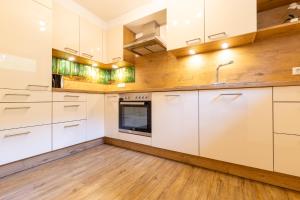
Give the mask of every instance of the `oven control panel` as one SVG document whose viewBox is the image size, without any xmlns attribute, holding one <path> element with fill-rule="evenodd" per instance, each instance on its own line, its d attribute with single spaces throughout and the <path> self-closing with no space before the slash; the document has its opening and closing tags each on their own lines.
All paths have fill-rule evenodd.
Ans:
<svg viewBox="0 0 300 200">
<path fill-rule="evenodd" d="M 151 101 L 151 93 L 129 93 L 125 94 L 120 94 L 120 100 L 123 101 Z"/>
</svg>

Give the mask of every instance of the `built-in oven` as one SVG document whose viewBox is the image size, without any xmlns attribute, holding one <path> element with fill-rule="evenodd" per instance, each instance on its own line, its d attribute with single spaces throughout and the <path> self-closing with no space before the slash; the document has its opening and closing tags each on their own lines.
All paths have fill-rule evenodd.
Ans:
<svg viewBox="0 0 300 200">
<path fill-rule="evenodd" d="M 128 94 L 121 94 L 119 101 L 119 131 L 125 133 L 139 135 L 149 137 L 151 137 L 152 128 L 151 123 L 151 93 L 130 93 Z"/>
</svg>

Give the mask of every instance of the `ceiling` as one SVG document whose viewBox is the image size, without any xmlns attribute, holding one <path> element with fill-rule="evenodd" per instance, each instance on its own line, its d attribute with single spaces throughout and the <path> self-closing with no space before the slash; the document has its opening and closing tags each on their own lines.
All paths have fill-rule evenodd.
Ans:
<svg viewBox="0 0 300 200">
<path fill-rule="evenodd" d="M 106 21 L 108 21 L 118 17 L 134 9 L 152 2 L 151 1 L 153 0 L 73 0 L 90 11 L 102 19 Z"/>
</svg>

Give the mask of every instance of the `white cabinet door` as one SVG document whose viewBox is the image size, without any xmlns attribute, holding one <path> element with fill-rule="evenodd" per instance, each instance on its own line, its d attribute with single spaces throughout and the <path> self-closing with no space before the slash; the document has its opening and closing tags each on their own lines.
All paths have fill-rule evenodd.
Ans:
<svg viewBox="0 0 300 200">
<path fill-rule="evenodd" d="M 198 91 L 194 91 L 190 92 L 172 92 L 152 93 L 152 145 L 156 147 L 191 154 L 198 155 Z"/>
<path fill-rule="evenodd" d="M 93 60 L 97 61 L 102 62 L 102 31 L 100 27 L 85 19 L 81 17 L 80 20 L 80 55 L 83 57 Z"/>
<path fill-rule="evenodd" d="M 179 0 L 168 0 L 167 7 L 167 25 L 168 23 L 167 32 L 167 46 L 168 50 L 176 49 L 184 47 L 195 44 L 199 44 L 204 42 L 204 0 L 185 0 L 187 1 Z"/>
<path fill-rule="evenodd" d="M 53 123 L 56 123 L 70 121 L 81 120 L 86 119 L 87 114 L 86 113 L 86 102 L 53 102 L 53 109 L 52 113 L 53 119 Z"/>
<path fill-rule="evenodd" d="M 227 90 L 205 91 L 199 91 L 199 122 L 200 144 L 200 155 L 204 157 L 247 166 L 268 170 L 273 170 L 273 144 L 272 121 L 272 88 L 262 88 L 258 89 Z"/>
<path fill-rule="evenodd" d="M 113 138 L 118 138 L 119 117 L 119 95 L 117 94 L 108 94 L 110 95 L 105 95 L 105 136 Z"/>
<path fill-rule="evenodd" d="M 0 131 L 0 165 L 6 164 L 12 162 L 30 157 L 41 154 L 51 151 L 51 125 L 44 126 L 40 126 L 32 127 L 17 129 L 13 129 L 4 131 Z"/>
<path fill-rule="evenodd" d="M 0 38 L 0 88 L 43 90 L 51 90 L 51 49 L 52 45 L 51 41 L 52 31 L 52 12 L 51 10 L 32 0 L 2 0 L 0 10 L 1 37 Z"/>
<path fill-rule="evenodd" d="M 86 120 L 80 120 L 82 121 L 64 122 L 66 123 L 53 124 L 53 150 L 55 150 L 70 146 L 81 143 L 86 141 Z"/>
<path fill-rule="evenodd" d="M 79 39 L 80 35 L 79 28 L 79 15 L 66 8 L 60 4 L 56 1 L 54 2 L 53 13 L 53 48 L 70 53 L 74 54 L 75 55 L 79 55 Z"/>
<path fill-rule="evenodd" d="M 277 172 L 283 173 L 300 177 L 300 157 L 299 159 L 300 151 L 300 136 L 290 135 L 279 134 L 275 134 L 274 139 L 274 170 Z"/>
<path fill-rule="evenodd" d="M 257 28 L 257 1 L 255 0 L 205 0 L 205 32 L 206 42 L 244 34 L 254 32 L 256 32 Z"/>
<path fill-rule="evenodd" d="M 117 62 L 123 60 L 123 26 L 119 26 L 111 28 L 107 31 L 106 35 L 107 43 L 106 41 L 107 49 L 107 61 L 108 63 L 112 63 Z"/>
<path fill-rule="evenodd" d="M 87 140 L 93 140 L 99 138 L 104 137 L 104 95 L 102 94 L 88 94 L 87 97 Z"/>
</svg>

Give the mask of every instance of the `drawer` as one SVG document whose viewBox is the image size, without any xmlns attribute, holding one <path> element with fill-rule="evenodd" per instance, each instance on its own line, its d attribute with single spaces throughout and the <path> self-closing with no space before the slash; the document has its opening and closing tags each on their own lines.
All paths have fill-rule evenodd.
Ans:
<svg viewBox="0 0 300 200">
<path fill-rule="evenodd" d="M 53 123 L 65 122 L 70 121 L 81 120 L 86 119 L 86 102 L 53 102 Z"/>
<path fill-rule="evenodd" d="M 274 87 L 274 98 L 273 96 L 274 101 L 300 101 L 300 86 L 290 86 L 288 87 Z"/>
<path fill-rule="evenodd" d="M 47 125 L 43 126 L 39 126 L 26 128 L 15 129 L 0 131 L 0 165 L 6 164 L 12 162 L 30 157 L 41 154 L 51 151 L 51 125 Z"/>
<path fill-rule="evenodd" d="M 283 173 L 300 177 L 300 156 L 299 158 L 300 152 L 300 136 L 290 135 L 279 134 L 275 134 L 274 141 L 274 170 L 277 172 Z"/>
<path fill-rule="evenodd" d="M 0 103 L 0 130 L 16 128 L 17 128 L 40 125 L 51 124 L 51 115 L 52 103 Z"/>
<path fill-rule="evenodd" d="M 54 150 L 59 149 L 77 144 L 81 143 L 86 141 L 86 120 L 81 120 L 79 121 L 67 122 L 65 123 L 53 124 L 53 148 Z"/>
<path fill-rule="evenodd" d="M 0 92 L 0 102 L 4 103 L 11 102 L 51 102 L 52 100 L 52 92 L 48 91 L 38 91 L 20 90 L 15 90 L 1 89 Z"/>
<path fill-rule="evenodd" d="M 279 103 L 274 103 L 274 132 L 276 133 L 280 133 L 293 134 L 300 135 L 300 101 L 299 103 L 285 102 L 277 102 Z"/>
<path fill-rule="evenodd" d="M 64 101 L 77 101 L 81 102 L 79 101 L 85 102 L 87 98 L 85 93 L 77 93 L 61 92 L 53 92 L 53 101 L 59 101 L 57 102 Z"/>
</svg>

